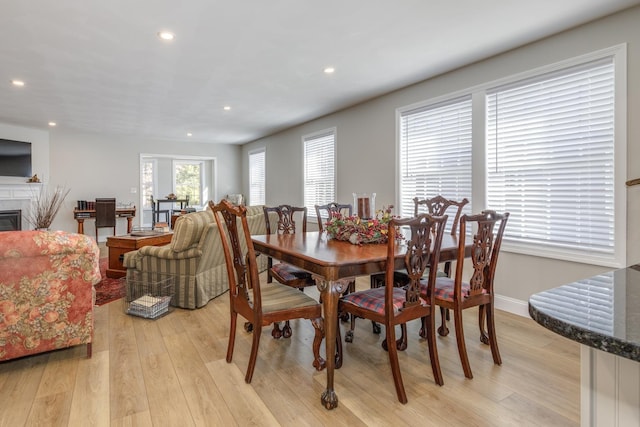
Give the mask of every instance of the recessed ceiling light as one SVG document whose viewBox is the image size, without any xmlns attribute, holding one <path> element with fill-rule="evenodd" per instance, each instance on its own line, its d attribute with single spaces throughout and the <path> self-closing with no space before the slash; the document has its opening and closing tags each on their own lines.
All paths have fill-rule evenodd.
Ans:
<svg viewBox="0 0 640 427">
<path fill-rule="evenodd" d="M 226 111 L 227 111 L 231 110 L 231 106 L 225 106 L 222 108 Z"/>
<path fill-rule="evenodd" d="M 327 74 L 331 74 L 335 72 L 335 68 L 333 67 L 327 67 L 324 69 L 324 73 Z"/>
<path fill-rule="evenodd" d="M 21 87 L 25 86 L 25 82 L 23 81 L 14 79 L 10 82 L 15 86 Z"/>
<path fill-rule="evenodd" d="M 168 31 L 162 31 L 158 33 L 158 37 L 162 39 L 162 40 L 169 41 L 173 40 L 175 37 L 176 36 L 172 33 Z"/>
<path fill-rule="evenodd" d="M 55 122 L 51 121 L 47 123 L 50 127 L 54 127 L 58 124 Z"/>
<path fill-rule="evenodd" d="M 189 131 L 186 135 L 189 137 L 193 136 L 192 135 L 191 131 L 190 133 Z"/>
</svg>

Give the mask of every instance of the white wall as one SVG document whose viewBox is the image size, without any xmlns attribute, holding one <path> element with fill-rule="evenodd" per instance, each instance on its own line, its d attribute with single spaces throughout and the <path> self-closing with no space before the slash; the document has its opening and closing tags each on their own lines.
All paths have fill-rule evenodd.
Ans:
<svg viewBox="0 0 640 427">
<path fill-rule="evenodd" d="M 287 203 L 299 205 L 303 204 L 302 183 L 302 135 L 333 127 L 337 127 L 337 200 L 351 202 L 353 192 L 377 192 L 376 206 L 392 204 L 396 201 L 395 185 L 396 131 L 395 112 L 397 108 L 462 90 L 484 83 L 622 43 L 628 43 L 628 118 L 627 179 L 640 177 L 640 95 L 640 7 L 631 9 L 420 83 L 359 105 L 321 118 L 272 136 L 243 145 L 243 192 L 248 193 L 248 151 L 266 146 L 266 203 L 270 205 Z M 502 296 L 503 305 L 512 302 L 522 310 L 530 294 L 609 270 L 603 267 L 502 252 L 496 279 L 496 292 Z M 640 186 L 626 189 L 628 198 L 627 264 L 640 263 Z"/>
<path fill-rule="evenodd" d="M 220 198 L 228 193 L 238 193 L 241 187 L 240 147 L 234 145 L 185 142 L 180 143 L 158 140 L 145 140 L 137 138 L 75 133 L 56 129 L 50 132 L 50 143 L 51 183 L 57 185 L 66 185 L 71 191 L 66 201 L 68 207 L 54 221 L 52 228 L 73 231 L 77 231 L 77 224 L 73 218 L 72 211 L 77 200 L 93 200 L 97 197 L 115 197 L 119 201 L 127 202 L 132 200 L 139 209 L 139 193 L 131 194 L 132 187 L 140 188 L 139 165 L 141 153 L 152 154 L 201 156 L 217 158 L 217 177 L 213 177 L 213 185 L 217 185 L 217 193 Z M 95 235 L 94 221 L 85 221 L 85 234 Z M 117 234 L 126 234 L 126 221 L 119 220 Z M 141 215 L 137 215 L 134 225 L 138 223 Z M 100 236 L 109 230 L 100 229 Z"/>
</svg>

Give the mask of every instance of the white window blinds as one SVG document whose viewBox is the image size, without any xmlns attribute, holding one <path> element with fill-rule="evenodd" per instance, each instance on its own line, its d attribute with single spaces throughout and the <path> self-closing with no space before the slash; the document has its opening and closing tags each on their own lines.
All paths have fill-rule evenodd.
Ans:
<svg viewBox="0 0 640 427">
<path fill-rule="evenodd" d="M 574 252 L 578 255 L 593 255 L 614 258 L 614 66 L 612 58 L 606 58 L 493 89 L 487 94 L 487 195 L 489 208 L 512 213 L 505 234 L 505 243 L 534 248 L 538 251 L 546 249 Z"/>
<path fill-rule="evenodd" d="M 471 150 L 472 130 L 472 110 L 471 95 L 446 102 L 401 112 L 400 121 L 400 205 L 399 214 L 403 217 L 411 217 L 414 213 L 413 197 L 430 198 L 439 195 L 452 200 L 461 200 L 466 197 L 471 202 L 472 174 L 472 154 Z M 470 212 L 470 203 L 465 208 L 465 212 Z"/>
<path fill-rule="evenodd" d="M 266 200 L 265 189 L 265 158 L 266 158 L 264 149 L 252 152 L 249 153 L 249 176 L 250 186 L 249 203 L 252 205 L 264 205 Z"/>
<path fill-rule="evenodd" d="M 315 215 L 315 204 L 326 204 L 335 201 L 335 129 L 327 131 L 316 134 L 303 137 L 304 153 L 304 204 L 308 209 L 312 216 Z"/>
</svg>

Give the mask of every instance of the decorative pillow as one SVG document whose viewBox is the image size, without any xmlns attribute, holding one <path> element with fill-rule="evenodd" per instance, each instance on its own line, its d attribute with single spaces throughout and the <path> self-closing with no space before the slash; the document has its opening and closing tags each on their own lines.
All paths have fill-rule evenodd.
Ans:
<svg viewBox="0 0 640 427">
<path fill-rule="evenodd" d="M 171 243 L 171 249 L 175 252 L 180 252 L 195 246 L 199 243 L 200 239 L 205 228 L 210 222 L 214 220 L 213 216 L 210 211 L 202 211 L 184 215 L 179 221 L 176 221 L 176 226 Z"/>
</svg>

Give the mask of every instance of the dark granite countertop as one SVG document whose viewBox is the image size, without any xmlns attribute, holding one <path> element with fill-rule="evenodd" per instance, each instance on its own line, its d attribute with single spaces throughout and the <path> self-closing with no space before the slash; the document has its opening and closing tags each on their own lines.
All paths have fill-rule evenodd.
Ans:
<svg viewBox="0 0 640 427">
<path fill-rule="evenodd" d="M 582 344 L 613 354 L 640 362 L 640 264 L 605 273 L 532 295 L 529 300 L 529 314 L 538 323 L 550 330 Z"/>
</svg>

